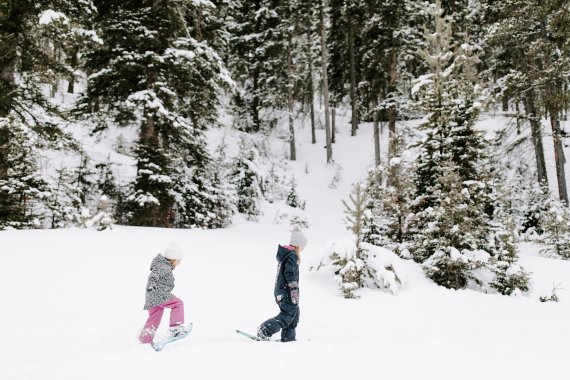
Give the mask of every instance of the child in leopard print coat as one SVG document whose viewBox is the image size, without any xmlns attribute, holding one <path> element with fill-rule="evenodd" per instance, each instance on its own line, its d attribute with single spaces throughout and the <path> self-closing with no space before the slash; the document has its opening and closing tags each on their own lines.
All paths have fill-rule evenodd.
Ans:
<svg viewBox="0 0 570 380">
<path fill-rule="evenodd" d="M 156 331 L 161 321 L 164 309 L 168 308 L 171 309 L 170 316 L 170 334 L 175 335 L 185 333 L 184 322 L 184 306 L 182 300 L 173 295 L 171 292 L 174 287 L 174 280 L 173 271 L 180 263 L 184 255 L 183 251 L 174 243 L 170 244 L 163 254 L 158 254 L 153 260 L 151 264 L 151 271 L 147 283 L 144 310 L 148 310 L 149 315 L 144 327 L 141 332 L 138 340 L 142 343 L 152 343 Z"/>
</svg>

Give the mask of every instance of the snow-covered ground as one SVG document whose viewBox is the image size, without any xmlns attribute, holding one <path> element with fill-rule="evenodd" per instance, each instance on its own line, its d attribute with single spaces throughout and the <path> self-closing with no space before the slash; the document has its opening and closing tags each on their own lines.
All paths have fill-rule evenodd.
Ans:
<svg viewBox="0 0 570 380">
<path fill-rule="evenodd" d="M 288 211 L 282 204 L 268 204 L 259 223 L 248 222 L 237 216 L 232 226 L 222 230 L 181 230 L 116 226 L 112 231 L 99 232 L 79 229 L 0 232 L 1 261 L 0 282 L 0 379 L 99 379 L 353 379 L 567 379 L 570 368 L 570 283 L 570 262 L 540 257 L 536 245 L 521 243 L 521 264 L 534 275 L 532 292 L 519 298 L 443 289 L 426 280 L 419 267 L 410 261 L 403 262 L 410 281 L 396 296 L 384 291 L 363 290 L 359 300 L 343 300 L 332 278 L 308 270 L 322 256 L 327 242 L 349 236 L 343 225 L 341 199 L 346 198 L 353 182 L 362 179 L 373 160 L 372 130 L 369 124 L 362 125 L 356 138 L 349 137 L 347 120 L 339 120 L 340 131 L 334 149 L 334 159 L 342 168 L 337 189 L 328 187 L 337 169 L 325 163 L 323 132 L 319 129 L 319 144 L 311 145 L 309 129 L 298 130 L 298 161 L 290 165 L 297 179 L 299 196 L 307 202 L 306 216 L 310 225 L 307 234 L 309 240 L 301 265 L 301 319 L 298 329 L 298 342 L 285 344 L 251 341 L 234 333 L 235 328 L 253 332 L 262 321 L 278 313 L 273 298 L 276 246 L 288 240 L 288 224 L 275 224 L 275 214 Z M 186 258 L 175 271 L 176 283 L 175 294 L 184 300 L 187 319 L 195 323 L 190 337 L 157 353 L 149 347 L 138 343 L 137 337 L 147 315 L 142 309 L 150 260 L 173 239 L 186 250 Z M 549 293 L 553 283 L 562 283 L 559 303 L 540 303 L 537 297 Z M 166 313 L 158 336 L 166 336 Z"/>
</svg>

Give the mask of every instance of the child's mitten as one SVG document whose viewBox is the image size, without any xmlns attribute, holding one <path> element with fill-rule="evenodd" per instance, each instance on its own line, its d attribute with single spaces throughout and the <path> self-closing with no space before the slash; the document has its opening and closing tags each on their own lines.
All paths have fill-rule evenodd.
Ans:
<svg viewBox="0 0 570 380">
<path fill-rule="evenodd" d="M 292 282 L 287 284 L 290 293 L 291 301 L 293 304 L 297 305 L 299 301 L 299 292 L 298 283 L 296 282 Z"/>
</svg>

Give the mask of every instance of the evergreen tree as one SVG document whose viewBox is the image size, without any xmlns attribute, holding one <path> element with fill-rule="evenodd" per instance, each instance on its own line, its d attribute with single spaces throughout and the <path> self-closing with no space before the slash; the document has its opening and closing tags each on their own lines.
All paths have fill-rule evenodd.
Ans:
<svg viewBox="0 0 570 380">
<path fill-rule="evenodd" d="M 42 224 L 37 214 L 47 200 L 47 181 L 38 170 L 38 159 L 41 148 L 78 148 L 72 138 L 61 129 L 63 122 L 59 108 L 45 96 L 42 85 L 69 75 L 72 70 L 59 55 L 52 54 L 55 48 L 90 41 L 98 41 L 96 35 L 85 27 L 95 10 L 90 0 L 75 1 L 59 0 L 37 2 L 26 0 L 0 2 L 0 189 L 0 228 L 10 227 L 21 228 L 38 227 Z"/>
<path fill-rule="evenodd" d="M 369 200 L 368 196 L 360 183 L 357 183 L 354 187 L 353 193 L 349 195 L 350 204 L 343 200 L 342 202 L 344 207 L 345 221 L 348 227 L 355 236 L 356 250 L 356 258 L 360 259 L 362 251 L 361 246 L 365 232 L 365 225 L 364 221 L 365 217 L 365 212 Z"/>
<path fill-rule="evenodd" d="M 490 23 L 488 37 L 486 43 L 488 50 L 493 51 L 491 72 L 506 106 L 511 98 L 516 103 L 523 102 L 527 119 L 531 128 L 532 142 L 535 153 L 538 181 L 540 185 L 548 182 L 543 147 L 541 118 L 545 116 L 549 117 L 552 130 L 559 198 L 568 203 L 564 166 L 564 154 L 562 141 L 563 133 L 560 126 L 560 115 L 568 106 L 570 99 L 565 72 L 570 71 L 569 49 L 568 42 L 570 35 L 569 29 L 564 26 L 570 19 L 564 0 L 549 1 L 529 0 L 511 0 L 499 2 L 488 2 L 486 20 Z"/>
<path fill-rule="evenodd" d="M 503 212 L 500 211 L 496 213 L 497 223 L 492 223 L 492 236 L 491 240 L 493 255 L 490 266 L 496 277 L 490 285 L 503 295 L 516 295 L 529 290 L 530 274 L 525 271 L 522 267 L 518 265 L 518 250 L 515 231 L 516 227 L 515 223 Z"/>
<path fill-rule="evenodd" d="M 473 127 L 479 111 L 479 97 L 475 81 L 474 64 L 476 60 L 469 45 L 463 44 L 460 49 L 454 50 L 452 42 L 452 26 L 449 16 L 445 16 L 439 0 L 427 10 L 435 20 L 435 32 L 425 34 L 431 48 L 420 53 L 431 69 L 430 73 L 420 78 L 416 88 L 422 90 L 421 108 L 428 114 L 421 128 L 426 136 L 418 143 L 419 153 L 415 178 L 416 193 L 412 205 L 414 211 L 410 223 L 410 231 L 413 235 L 412 242 L 412 253 L 415 260 L 423 263 L 427 275 L 440 285 L 457 289 L 465 287 L 470 280 L 479 283 L 473 274 L 473 270 L 486 265 L 491 254 L 485 250 L 491 232 L 489 207 L 493 202 L 490 193 L 492 186 L 489 175 L 483 168 L 486 159 L 482 139 Z"/>
<path fill-rule="evenodd" d="M 351 109 L 351 135 L 356 136 L 358 125 L 361 118 L 359 109 L 363 105 L 358 92 L 358 87 L 362 77 L 362 69 L 363 51 L 360 47 L 363 43 L 362 26 L 366 19 L 367 4 L 362 0 L 331 0 L 329 4 L 330 31 L 327 38 L 330 54 L 329 72 L 331 87 L 331 98 L 333 105 L 340 104 L 348 97 Z"/>
<path fill-rule="evenodd" d="M 540 228 L 544 232 L 540 239 L 541 243 L 545 246 L 541 250 L 542 253 L 554 255 L 564 259 L 570 259 L 570 211 L 564 203 L 559 201 L 554 200 L 549 197 L 543 206 L 544 208 L 540 215 Z"/>
<path fill-rule="evenodd" d="M 261 188 L 262 178 L 258 168 L 258 155 L 257 150 L 252 147 L 245 139 L 241 141 L 239 154 L 234 160 L 230 178 L 232 183 L 235 187 L 238 199 L 237 206 L 237 212 L 245 214 L 248 220 L 257 221 L 262 212 L 261 208 L 262 194 Z"/>
<path fill-rule="evenodd" d="M 238 85 L 237 93 L 233 97 L 234 124 L 238 129 L 248 132 L 253 132 L 271 129 L 276 125 L 274 110 L 283 108 L 286 97 L 282 96 L 285 86 L 280 84 L 286 77 L 286 61 L 283 56 L 285 49 L 279 27 L 280 23 L 280 16 L 276 9 L 279 2 L 272 0 L 235 0 L 229 10 L 232 21 L 228 29 L 231 36 L 229 46 L 231 50 L 229 62 L 229 66 Z"/>
<path fill-rule="evenodd" d="M 363 241 L 378 246 L 390 249 L 406 259 L 410 256 L 407 247 L 407 243 L 410 237 L 408 233 L 408 217 L 411 211 L 411 202 L 414 190 L 412 178 L 413 168 L 410 164 L 400 164 L 395 172 L 381 166 L 369 171 L 366 187 L 366 191 L 370 200 L 368 204 L 365 220 L 366 232 L 363 237 Z M 396 175 L 391 181 L 387 181 L 390 175 Z"/>
<path fill-rule="evenodd" d="M 135 225 L 172 227 L 179 220 L 185 220 L 188 216 L 175 213 L 188 211 L 184 204 L 177 204 L 186 195 L 179 192 L 183 186 L 179 174 L 187 169 L 205 172 L 211 158 L 204 146 L 203 131 L 207 126 L 215 125 L 221 90 L 232 83 L 220 57 L 205 38 L 215 33 L 203 25 L 204 21 L 214 18 L 213 4 L 209 2 L 179 1 L 128 1 L 119 3 L 106 0 L 98 0 L 96 4 L 100 13 L 96 23 L 105 44 L 90 51 L 86 58 L 86 66 L 89 71 L 87 91 L 80 103 L 79 111 L 99 121 L 96 130 L 105 129 L 110 124 L 139 125 L 139 138 L 135 153 L 137 160 L 137 174 L 127 201 L 128 222 Z M 204 187 L 197 184 L 200 198 L 211 196 Z M 191 212 L 204 213 L 208 210 L 202 209 Z"/>
<path fill-rule="evenodd" d="M 37 136 L 29 129 L 19 123 L 9 123 L 10 118 L 0 119 L 0 230 L 8 228 L 15 228 L 20 229 L 24 228 L 41 227 L 36 203 L 45 201 L 50 195 L 48 185 L 42 177 L 37 164 Z"/>
<path fill-rule="evenodd" d="M 79 226 L 82 222 L 85 207 L 82 198 L 83 194 L 81 188 L 76 181 L 77 177 L 73 171 L 62 166 L 57 172 L 57 177 L 51 191 L 48 206 L 51 212 L 51 228 L 62 228 L 74 226 Z"/>
<path fill-rule="evenodd" d="M 290 186 L 290 190 L 288 196 L 287 194 L 286 204 L 290 206 L 291 207 L 296 208 L 305 209 L 305 202 L 304 202 L 300 199 L 296 189 L 297 185 L 295 178 L 294 177 L 291 179 Z"/>
</svg>

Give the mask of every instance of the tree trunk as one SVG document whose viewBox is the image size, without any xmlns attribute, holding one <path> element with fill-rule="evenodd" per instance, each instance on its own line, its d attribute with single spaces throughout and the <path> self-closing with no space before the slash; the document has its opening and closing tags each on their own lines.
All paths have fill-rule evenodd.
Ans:
<svg viewBox="0 0 570 380">
<path fill-rule="evenodd" d="M 292 63 L 291 44 L 290 40 L 287 49 L 287 78 L 288 108 L 288 117 L 290 136 L 289 138 L 290 142 L 290 160 L 295 161 L 296 159 L 295 136 L 294 124 L 293 115 L 293 68 Z"/>
<path fill-rule="evenodd" d="M 531 132 L 536 160 L 538 181 L 540 185 L 547 185 L 548 183 L 542 139 L 542 134 L 540 118 L 537 112 L 535 96 L 534 90 L 528 90 L 524 100 L 525 109 L 531 126 Z"/>
<path fill-rule="evenodd" d="M 316 144 L 315 116 L 314 101 L 314 94 L 313 73 L 313 69 L 311 55 L 311 51 L 310 47 L 311 39 L 310 33 L 308 30 L 306 34 L 307 36 L 307 56 L 309 68 L 309 100 L 311 123 L 311 140 L 312 144 Z"/>
<path fill-rule="evenodd" d="M 78 48 L 76 47 L 72 50 L 70 58 L 70 67 L 74 70 L 76 69 L 78 62 Z M 75 73 L 74 75 L 73 71 L 69 77 L 68 87 L 67 92 L 72 94 L 74 93 L 75 83 Z"/>
<path fill-rule="evenodd" d="M 550 111 L 550 118 L 552 130 L 555 157 L 557 177 L 558 183 L 559 197 L 560 201 L 564 202 L 567 207 L 569 205 L 565 175 L 565 159 L 562 142 L 560 131 L 560 124 L 558 112 L 554 111 Z"/>
<path fill-rule="evenodd" d="M 356 100 L 356 80 L 355 57 L 355 46 L 354 26 L 351 21 L 349 28 L 349 43 L 350 65 L 350 90 L 351 112 L 351 136 L 356 136 L 358 125 L 357 103 Z"/>
<path fill-rule="evenodd" d="M 10 21 L 2 30 L 4 38 L 0 39 L 0 52 L 2 52 L 0 58 L 0 117 L 6 117 L 12 109 L 17 88 L 15 82 L 16 65 L 18 57 L 16 40 L 21 32 L 22 25 L 21 18 L 24 16 L 14 9 L 10 9 L 9 13 L 5 15 L 3 13 L 0 21 L 6 19 Z"/>
<path fill-rule="evenodd" d="M 336 142 L 336 111 L 335 104 L 333 104 L 331 112 L 331 143 L 335 144 L 334 143 Z"/>
<path fill-rule="evenodd" d="M 388 177 L 388 185 L 391 186 L 396 174 L 396 167 L 391 164 L 391 159 L 397 156 L 397 138 L 396 127 L 397 111 L 396 107 L 393 103 L 388 110 L 388 127 L 389 139 L 388 160 L 388 164 L 390 168 L 390 174 Z M 388 88 L 388 94 L 394 94 L 396 89 L 397 71 L 397 53 L 396 49 L 392 49 L 390 61 L 390 68 Z"/>
<path fill-rule="evenodd" d="M 374 135 L 375 165 L 377 167 L 381 165 L 381 157 L 380 136 L 380 132 L 379 123 L 378 112 L 376 109 L 377 105 L 378 104 L 374 105 L 375 110 L 373 112 L 373 125 Z"/>
<path fill-rule="evenodd" d="M 323 87 L 323 91 L 325 114 L 326 152 L 327 163 L 331 163 L 333 161 L 332 154 L 332 146 L 330 122 L 329 99 L 328 79 L 327 66 L 328 61 L 327 54 L 327 48 L 325 35 L 326 33 L 325 29 L 324 0 L 320 0 L 320 35 L 321 49 L 322 67 Z"/>
</svg>

